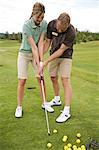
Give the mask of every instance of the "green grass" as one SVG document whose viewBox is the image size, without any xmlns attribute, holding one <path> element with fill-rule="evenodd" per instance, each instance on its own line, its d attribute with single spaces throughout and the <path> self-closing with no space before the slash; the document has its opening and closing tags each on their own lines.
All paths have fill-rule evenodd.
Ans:
<svg viewBox="0 0 99 150">
<path fill-rule="evenodd" d="M 72 116 L 70 120 L 65 123 L 61 124 L 57 124 L 55 121 L 56 117 L 60 114 L 60 110 L 63 109 L 63 105 L 59 107 L 54 107 L 56 111 L 52 114 L 49 114 L 49 119 L 51 131 L 51 136 L 47 136 L 47 132 L 44 112 L 41 108 L 41 100 L 39 92 L 39 87 L 32 71 L 32 67 L 30 65 L 29 72 L 29 78 L 26 85 L 24 98 L 23 105 L 23 109 L 24 113 L 23 118 L 17 120 L 14 116 L 15 109 L 17 104 L 16 94 L 17 84 L 17 59 L 18 51 L 20 44 L 16 41 L 1 40 L 0 43 L 0 150 L 47 150 L 46 146 L 48 142 L 51 142 L 53 146 L 50 150 L 63 150 L 64 143 L 62 141 L 62 137 L 66 134 L 69 138 L 69 142 L 75 145 L 76 136 L 76 132 L 80 132 L 82 136 L 81 139 L 81 144 L 86 144 L 89 137 L 92 137 L 99 141 L 99 100 L 98 96 L 99 92 L 99 62 L 98 57 L 99 41 L 95 42 L 91 42 L 79 44 L 75 45 L 74 48 L 73 63 L 71 80 L 72 80 L 73 95 L 72 100 L 71 108 Z M 45 71 L 45 78 L 47 90 L 47 100 L 50 101 L 54 95 L 52 85 L 48 73 L 47 68 Z M 63 104 L 64 104 L 63 97 L 63 90 L 61 82 L 60 85 L 60 93 Z M 53 134 L 52 132 L 54 128 L 58 130 L 58 134 Z M 28 90 L 27 87 L 31 87 L 29 86 L 36 87 L 36 89 Z M 44 56 L 47 57 L 48 53 Z"/>
</svg>

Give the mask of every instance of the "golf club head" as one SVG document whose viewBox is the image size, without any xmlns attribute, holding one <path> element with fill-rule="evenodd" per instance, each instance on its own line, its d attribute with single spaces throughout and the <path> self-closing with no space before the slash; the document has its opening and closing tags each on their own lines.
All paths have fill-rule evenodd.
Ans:
<svg viewBox="0 0 99 150">
<path fill-rule="evenodd" d="M 50 136 L 50 132 L 48 132 L 49 137 Z"/>
</svg>

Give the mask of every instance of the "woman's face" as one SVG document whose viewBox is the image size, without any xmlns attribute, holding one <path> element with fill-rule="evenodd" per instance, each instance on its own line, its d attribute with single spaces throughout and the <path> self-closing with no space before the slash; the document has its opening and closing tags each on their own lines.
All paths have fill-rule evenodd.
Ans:
<svg viewBox="0 0 99 150">
<path fill-rule="evenodd" d="M 38 17 L 38 15 L 34 15 L 33 17 L 34 19 L 35 25 L 39 26 L 39 25 L 43 19 L 44 17 L 44 13 L 40 14 Z"/>
<path fill-rule="evenodd" d="M 62 23 L 60 20 L 57 20 L 56 23 L 56 28 L 59 33 L 65 32 L 67 29 L 69 25 L 67 24 Z"/>
</svg>

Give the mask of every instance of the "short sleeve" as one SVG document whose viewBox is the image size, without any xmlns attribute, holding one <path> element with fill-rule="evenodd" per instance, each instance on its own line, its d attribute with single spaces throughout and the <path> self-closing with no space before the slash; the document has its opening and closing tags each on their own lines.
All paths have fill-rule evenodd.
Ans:
<svg viewBox="0 0 99 150">
<path fill-rule="evenodd" d="M 47 22 L 45 21 L 43 26 L 42 33 L 43 31 L 46 35 L 47 31 Z"/>
<path fill-rule="evenodd" d="M 27 38 L 32 36 L 32 33 L 30 29 L 27 24 L 24 24 L 23 27 L 23 35 L 26 39 Z"/>
<path fill-rule="evenodd" d="M 50 22 L 47 27 L 47 37 L 48 39 L 52 39 L 52 34 Z"/>
<path fill-rule="evenodd" d="M 72 47 L 75 37 L 76 33 L 75 35 L 75 32 L 71 32 L 73 33 L 69 33 L 64 39 L 63 44 L 64 44 L 68 47 L 70 47 L 68 48 Z"/>
</svg>

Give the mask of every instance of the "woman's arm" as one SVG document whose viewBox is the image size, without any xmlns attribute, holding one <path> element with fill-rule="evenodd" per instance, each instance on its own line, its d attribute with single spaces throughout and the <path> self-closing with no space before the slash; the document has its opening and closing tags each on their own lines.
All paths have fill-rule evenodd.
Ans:
<svg viewBox="0 0 99 150">
<path fill-rule="evenodd" d="M 40 61 L 42 62 L 43 60 L 44 47 L 44 41 L 45 33 L 42 33 L 39 40 L 38 44 L 39 54 Z"/>
<path fill-rule="evenodd" d="M 39 58 L 38 49 L 32 37 L 28 37 L 28 41 L 31 47 L 32 51 L 34 57 L 38 67 L 39 67 Z"/>
</svg>

